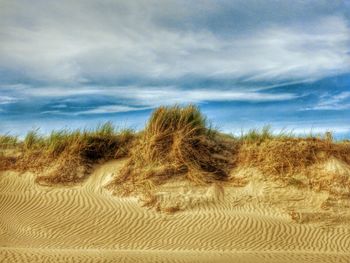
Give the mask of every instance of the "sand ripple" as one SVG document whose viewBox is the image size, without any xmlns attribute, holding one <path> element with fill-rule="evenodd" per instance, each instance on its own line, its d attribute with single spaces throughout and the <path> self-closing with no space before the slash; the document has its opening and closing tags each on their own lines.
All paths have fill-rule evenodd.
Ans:
<svg viewBox="0 0 350 263">
<path fill-rule="evenodd" d="M 258 183 L 248 185 L 243 188 L 226 188 L 224 200 L 203 202 L 187 210 L 172 214 L 159 213 L 140 207 L 136 198 L 120 198 L 111 196 L 109 191 L 101 187 L 109 179 L 116 168 L 123 164 L 119 161 L 114 161 L 99 167 L 84 185 L 68 188 L 54 188 L 38 186 L 34 182 L 34 177 L 29 174 L 19 176 L 15 173 L 7 172 L 0 175 L 0 262 L 138 262 L 142 260 L 148 262 L 162 262 L 167 259 L 172 262 L 322 262 L 350 262 L 350 227 L 345 224 L 326 226 L 317 221 L 316 210 L 303 211 L 299 210 L 308 204 L 318 208 L 327 197 L 322 194 L 313 194 L 277 188 L 273 185 Z M 200 191 L 207 191 L 208 197 L 216 192 L 211 190 L 200 189 L 189 194 L 188 200 L 194 200 Z M 295 222 L 290 215 L 293 210 L 296 218 L 308 217 L 308 223 Z M 163 198 L 167 199 L 165 190 Z"/>
</svg>

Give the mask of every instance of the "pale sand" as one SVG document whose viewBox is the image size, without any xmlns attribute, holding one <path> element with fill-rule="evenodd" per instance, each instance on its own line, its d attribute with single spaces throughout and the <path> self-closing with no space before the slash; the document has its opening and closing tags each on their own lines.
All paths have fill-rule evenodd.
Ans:
<svg viewBox="0 0 350 263">
<path fill-rule="evenodd" d="M 246 187 L 225 187 L 223 195 L 219 187 L 193 187 L 183 183 L 174 183 L 161 187 L 158 192 L 158 197 L 165 206 L 175 201 L 186 210 L 171 214 L 161 213 L 141 207 L 136 198 L 120 198 L 111 195 L 109 191 L 102 187 L 123 162 L 113 161 L 99 167 L 84 184 L 72 187 L 43 187 L 34 183 L 34 176 L 30 174 L 19 175 L 13 172 L 0 173 L 0 262 L 242 262 L 350 262 L 350 200 L 345 200 L 333 202 L 328 209 L 320 209 L 328 197 L 328 193 L 317 193 L 292 187 L 281 187 L 275 183 L 263 181 L 255 170 L 240 171 L 235 174 L 251 178 Z"/>
</svg>

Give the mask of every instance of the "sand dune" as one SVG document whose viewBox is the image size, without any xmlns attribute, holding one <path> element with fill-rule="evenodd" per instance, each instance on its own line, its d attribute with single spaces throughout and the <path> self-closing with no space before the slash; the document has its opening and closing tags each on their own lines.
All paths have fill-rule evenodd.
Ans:
<svg viewBox="0 0 350 263">
<path fill-rule="evenodd" d="M 135 197 L 122 198 L 113 196 L 103 187 L 111 178 L 114 172 L 122 165 L 124 161 L 112 161 L 98 167 L 85 183 L 72 187 L 44 187 L 34 183 L 35 176 L 29 173 L 20 175 L 14 172 L 3 172 L 0 176 L 0 262 L 141 262 L 243 262 L 350 262 L 350 201 L 344 199 L 333 203 L 330 194 L 300 189 L 291 186 L 285 187 L 265 180 L 254 170 L 235 171 L 235 175 L 249 178 L 249 183 L 243 187 L 224 186 L 196 187 L 184 182 L 172 182 L 158 188 L 156 195 L 162 204 L 170 204 L 176 202 L 185 209 L 177 213 L 161 213 L 140 206 L 139 200 Z"/>
</svg>

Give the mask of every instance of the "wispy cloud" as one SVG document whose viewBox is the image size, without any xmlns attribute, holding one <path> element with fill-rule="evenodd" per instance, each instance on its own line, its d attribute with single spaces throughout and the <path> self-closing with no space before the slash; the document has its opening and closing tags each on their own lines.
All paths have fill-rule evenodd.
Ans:
<svg viewBox="0 0 350 263">
<path fill-rule="evenodd" d="M 8 104 L 13 103 L 17 101 L 18 101 L 18 99 L 14 97 L 6 96 L 1 96 L 0 94 L 0 105 Z"/>
<path fill-rule="evenodd" d="M 251 125 L 263 119 L 268 122 L 293 120 L 310 122 L 318 118 L 336 119 L 339 126 L 348 115 L 337 115 L 337 110 L 350 110 L 350 98 L 346 88 L 332 89 L 339 84 L 332 82 L 326 95 L 323 85 L 320 89 L 312 84 L 331 77 L 350 74 L 350 21 L 349 4 L 345 1 L 321 1 L 229 0 L 215 1 L 159 0 L 107 1 L 88 0 L 36 1 L 15 0 L 0 2 L 0 90 L 1 118 L 6 120 L 9 128 L 15 116 L 19 122 L 28 117 L 45 123 L 54 116 L 71 125 L 71 119 L 89 121 L 100 119 L 115 113 L 120 120 L 128 112 L 133 112 L 133 117 L 143 121 L 147 110 L 165 104 L 199 103 L 202 108 L 220 106 L 215 117 L 225 116 L 232 122 L 231 114 L 235 114 L 237 122 L 251 121 Z M 319 116 L 317 110 L 327 110 L 324 115 Z"/>
<path fill-rule="evenodd" d="M 335 95 L 327 94 L 322 95 L 320 98 L 319 102 L 315 105 L 311 107 L 307 107 L 306 110 L 343 110 L 350 109 L 350 92 L 345 91 Z"/>
<path fill-rule="evenodd" d="M 328 13 L 326 4 L 313 2 L 314 10 L 320 9 L 319 15 L 308 5 L 300 1 L 289 4 L 279 4 L 274 1 L 265 1 L 261 3 L 254 1 L 246 1 L 239 8 L 241 1 L 222 1 L 220 5 L 206 1 L 189 3 L 180 1 L 167 1 L 161 2 L 135 1 L 131 2 L 119 1 L 102 3 L 95 1 L 64 1 L 59 4 L 53 2 L 39 1 L 32 3 L 17 0 L 2 4 L 0 34 L 2 40 L 0 46 L 0 68 L 10 73 L 5 77 L 11 79 L 11 72 L 18 78 L 38 82 L 79 84 L 83 83 L 111 81 L 119 82 L 125 79 L 151 79 L 155 81 L 174 80 L 188 76 L 237 79 L 242 78 L 253 81 L 284 79 L 315 79 L 349 70 L 349 54 L 350 32 L 347 19 L 336 8 L 338 4 L 328 4 Z M 246 17 L 246 8 L 261 9 L 252 17 Z M 284 13 L 286 17 L 272 15 L 277 6 L 280 6 L 279 13 Z M 295 18 L 288 13 L 290 8 L 295 8 Z M 303 7 L 308 11 L 308 19 L 303 18 Z M 254 24 L 249 20 L 264 21 Z M 196 11 L 200 5 L 201 12 Z M 219 29 L 216 24 L 222 25 Z"/>
<path fill-rule="evenodd" d="M 74 112 L 73 114 L 76 115 L 80 115 L 87 114 L 85 115 L 94 114 L 99 114 L 118 113 L 126 112 L 137 111 L 142 110 L 149 109 L 149 107 L 135 107 L 120 105 L 109 105 L 105 106 L 98 106 L 92 109 L 83 111 Z"/>
<path fill-rule="evenodd" d="M 72 114 L 95 114 L 112 113 L 133 111 L 154 108 L 161 105 L 215 102 L 223 101 L 230 102 L 270 102 L 294 100 L 301 96 L 293 93 L 268 93 L 258 89 L 247 91 L 240 89 L 236 91 L 235 87 L 223 89 L 219 87 L 212 89 L 205 88 L 187 89 L 174 86 L 155 87 L 145 86 L 123 86 L 101 87 L 77 87 L 68 91 L 64 88 L 53 87 L 53 88 L 42 87 L 34 88 L 29 86 L 13 92 L 18 98 L 25 102 L 34 101 L 46 102 L 50 104 L 50 110 L 44 109 L 41 113 L 57 113 L 62 112 L 65 114 L 73 110 Z M 80 110 L 83 102 L 87 109 Z M 74 108 L 78 109 L 76 112 Z"/>
<path fill-rule="evenodd" d="M 143 105 L 158 106 L 164 104 L 172 104 L 177 103 L 181 104 L 188 103 L 215 102 L 213 101 L 236 101 L 257 102 L 278 101 L 289 100 L 297 98 L 297 95 L 290 93 L 271 94 L 267 93 L 250 91 L 248 92 L 240 92 L 233 89 L 222 89 L 218 88 L 212 89 L 196 89 L 186 90 L 174 87 L 160 88 L 155 88 L 150 87 L 146 88 L 139 88 L 115 89 L 110 93 L 119 98 Z"/>
</svg>

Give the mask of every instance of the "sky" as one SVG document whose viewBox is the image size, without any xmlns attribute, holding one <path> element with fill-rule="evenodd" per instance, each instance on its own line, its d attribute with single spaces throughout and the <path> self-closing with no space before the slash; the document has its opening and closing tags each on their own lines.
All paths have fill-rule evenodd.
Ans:
<svg viewBox="0 0 350 263">
<path fill-rule="evenodd" d="M 0 0 L 0 133 L 8 133 L 22 136 L 29 130 L 39 128 L 40 133 L 48 133 L 53 129 L 89 128 L 106 121 L 113 121 L 117 127 L 142 129 L 153 109 L 161 105 L 185 104 L 193 103 L 199 106 L 213 126 L 224 132 L 236 133 L 270 124 L 274 130 L 291 130 L 298 134 L 321 133 L 332 130 L 338 138 L 350 138 L 350 0 L 200 0 L 196 1 L 174 0 L 113 0 L 64 0 L 58 1 L 36 0 Z"/>
</svg>

